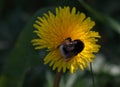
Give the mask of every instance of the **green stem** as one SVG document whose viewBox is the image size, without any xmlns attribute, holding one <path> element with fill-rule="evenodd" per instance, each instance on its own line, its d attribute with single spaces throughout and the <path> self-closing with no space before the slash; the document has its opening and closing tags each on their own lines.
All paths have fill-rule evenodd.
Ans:
<svg viewBox="0 0 120 87">
<path fill-rule="evenodd" d="M 62 72 L 57 72 L 55 81 L 54 82 L 54 86 L 52 87 L 59 87 L 59 84 L 62 76 Z"/>
<path fill-rule="evenodd" d="M 92 79 L 92 81 L 93 87 L 95 87 L 95 83 L 94 76 L 92 68 L 92 63 L 90 63 L 90 68 Z"/>
</svg>

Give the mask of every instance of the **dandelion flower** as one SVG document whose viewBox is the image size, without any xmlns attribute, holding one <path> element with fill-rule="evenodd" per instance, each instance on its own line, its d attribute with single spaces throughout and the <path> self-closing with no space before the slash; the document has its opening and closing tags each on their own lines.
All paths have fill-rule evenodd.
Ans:
<svg viewBox="0 0 120 87">
<path fill-rule="evenodd" d="M 51 66 L 53 70 L 57 70 L 59 72 L 65 72 L 68 70 L 72 73 L 79 69 L 83 70 L 88 67 L 88 63 L 91 62 L 93 62 L 93 60 L 95 57 L 94 53 L 98 52 L 98 51 L 100 47 L 101 46 L 96 43 L 100 37 L 99 33 L 91 30 L 95 24 L 95 22 L 91 20 L 91 18 L 90 17 L 86 17 L 84 13 L 75 10 L 77 9 L 74 6 L 71 10 L 70 7 L 57 7 L 56 10 L 55 14 L 50 11 L 49 11 L 42 16 L 44 17 L 38 17 L 36 21 L 35 22 L 34 27 L 37 29 L 33 31 L 37 34 L 38 38 L 32 40 L 33 46 L 35 46 L 35 49 L 40 49 L 47 48 L 48 53 L 44 59 L 44 64 L 49 64 L 50 68 Z"/>
</svg>

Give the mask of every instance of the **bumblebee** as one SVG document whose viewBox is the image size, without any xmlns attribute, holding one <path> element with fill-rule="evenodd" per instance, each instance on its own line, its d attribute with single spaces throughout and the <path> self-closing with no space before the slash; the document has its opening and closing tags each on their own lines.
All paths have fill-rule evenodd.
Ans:
<svg viewBox="0 0 120 87">
<path fill-rule="evenodd" d="M 84 44 L 81 40 L 77 39 L 76 39 L 72 41 L 73 40 L 69 37 L 66 39 L 60 44 L 59 49 L 61 53 L 61 54 L 65 59 L 69 59 L 74 56 L 75 56 L 79 53 L 84 49 Z"/>
</svg>

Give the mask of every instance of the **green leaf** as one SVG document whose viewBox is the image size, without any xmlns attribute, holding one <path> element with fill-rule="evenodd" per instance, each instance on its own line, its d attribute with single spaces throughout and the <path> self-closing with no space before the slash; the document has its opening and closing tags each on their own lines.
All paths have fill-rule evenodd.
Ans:
<svg viewBox="0 0 120 87">
<path fill-rule="evenodd" d="M 114 30 L 120 34 L 120 23 L 117 22 L 117 21 L 112 18 L 108 16 L 106 16 L 106 20 L 109 26 L 113 28 Z"/>
<path fill-rule="evenodd" d="M 78 0 L 83 7 L 87 10 L 89 10 L 87 11 L 94 15 L 94 17 L 100 21 L 100 22 L 104 22 L 105 20 L 103 16 L 103 14 L 102 14 L 91 7 L 86 3 L 82 0 Z"/>
<path fill-rule="evenodd" d="M 107 26 L 112 27 L 110 28 L 116 31 L 116 32 L 120 34 L 120 23 L 119 23 L 108 15 L 105 15 L 97 11 L 91 7 L 86 3 L 82 0 L 77 0 L 82 4 L 80 5 L 84 5 L 82 6 L 87 10 L 92 14 L 93 14 L 93 15 L 96 19 L 102 23 L 106 24 Z"/>
<path fill-rule="evenodd" d="M 52 8 L 46 8 L 39 10 L 33 17 L 26 26 L 21 33 L 15 46 L 13 50 L 9 56 L 8 59 L 7 65 L 6 65 L 4 73 L 0 76 L 0 87 L 22 87 L 23 82 L 25 75 L 26 72 L 29 68 L 37 66 L 40 62 L 40 57 L 36 51 L 35 51 L 33 46 L 32 45 L 31 41 L 35 36 L 33 32 L 34 28 L 33 29 L 33 25 L 38 16 L 42 16 L 43 14 L 49 10 L 52 10 Z"/>
</svg>

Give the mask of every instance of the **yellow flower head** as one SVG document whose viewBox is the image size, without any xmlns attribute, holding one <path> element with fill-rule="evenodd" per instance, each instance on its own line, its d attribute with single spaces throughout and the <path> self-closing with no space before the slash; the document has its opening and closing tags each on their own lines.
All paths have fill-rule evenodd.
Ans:
<svg viewBox="0 0 120 87">
<path fill-rule="evenodd" d="M 58 8 L 56 8 L 56 12 L 54 15 L 53 13 L 49 11 L 48 14 L 44 14 L 44 16 L 42 17 L 38 17 L 38 21 L 37 19 L 34 25 L 34 26 L 36 29 L 34 32 L 37 34 L 38 38 L 32 40 L 33 45 L 36 46 L 35 49 L 40 49 L 47 48 L 49 52 L 44 59 L 44 64 L 49 64 L 53 69 L 53 70 L 57 69 L 58 72 L 63 71 L 61 72 L 66 72 L 66 70 L 68 70 L 72 73 L 73 73 L 79 68 L 82 70 L 84 70 L 84 68 L 88 67 L 88 62 L 93 62 L 93 58 L 95 58 L 95 57 L 94 53 L 99 51 L 100 46 L 95 43 L 99 40 L 95 38 L 100 38 L 100 37 L 98 33 L 99 32 L 91 31 L 91 29 L 95 24 L 96 23 L 89 18 L 91 17 L 86 17 L 85 14 L 78 11 L 79 12 L 76 12 L 76 8 L 72 8 L 70 11 L 70 7 L 63 7 L 65 8 L 60 7 Z"/>
</svg>

